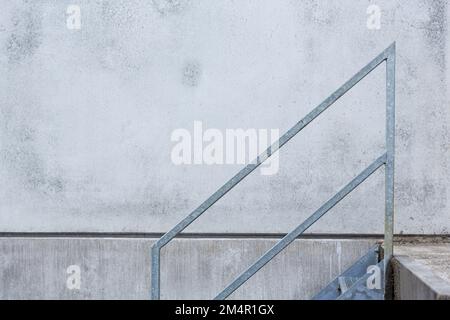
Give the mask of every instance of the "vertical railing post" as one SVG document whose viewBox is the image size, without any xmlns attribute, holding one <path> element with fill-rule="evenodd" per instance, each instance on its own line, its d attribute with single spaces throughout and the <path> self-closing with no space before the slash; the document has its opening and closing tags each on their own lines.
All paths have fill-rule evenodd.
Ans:
<svg viewBox="0 0 450 320">
<path fill-rule="evenodd" d="M 391 296 L 390 273 L 389 271 L 390 261 L 393 255 L 394 214 L 394 177 L 395 143 L 395 81 L 396 49 L 395 44 L 392 44 L 387 53 L 386 68 L 386 148 L 387 152 L 385 172 L 385 228 L 384 251 L 384 257 L 385 293 L 385 298 L 390 300 Z"/>
<path fill-rule="evenodd" d="M 160 298 L 160 248 L 156 242 L 152 247 L 151 252 L 151 299 L 154 300 L 159 300 Z"/>
</svg>

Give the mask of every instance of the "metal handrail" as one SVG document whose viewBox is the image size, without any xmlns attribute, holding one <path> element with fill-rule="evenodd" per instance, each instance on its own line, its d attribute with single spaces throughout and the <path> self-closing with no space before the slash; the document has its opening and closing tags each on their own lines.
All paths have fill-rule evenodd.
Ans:
<svg viewBox="0 0 450 320">
<path fill-rule="evenodd" d="M 152 261 L 151 280 L 151 297 L 155 300 L 160 298 L 160 250 L 181 232 L 248 175 L 297 134 L 329 107 L 382 63 L 386 61 L 386 153 L 380 157 L 362 172 L 304 222 L 282 239 L 220 293 L 215 299 L 222 299 L 226 298 L 292 242 L 374 172 L 383 165 L 386 165 L 385 176 L 385 217 L 384 262 L 385 266 L 384 271 L 388 270 L 387 266 L 393 254 L 393 226 L 394 204 L 394 170 L 395 148 L 395 65 L 396 47 L 395 42 L 375 58 L 289 130 L 254 160 L 240 171 L 185 218 L 152 245 L 151 256 Z"/>
</svg>

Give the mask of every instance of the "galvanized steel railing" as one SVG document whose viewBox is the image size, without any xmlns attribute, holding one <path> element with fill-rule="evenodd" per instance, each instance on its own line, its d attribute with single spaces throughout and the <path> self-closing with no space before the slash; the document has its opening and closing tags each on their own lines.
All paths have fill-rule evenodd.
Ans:
<svg viewBox="0 0 450 320">
<path fill-rule="evenodd" d="M 324 215 L 339 202 L 384 164 L 385 166 L 385 223 L 384 246 L 384 272 L 388 270 L 387 266 L 393 254 L 393 227 L 394 205 L 394 169 L 395 147 L 395 68 L 396 48 L 395 42 L 375 58 L 295 125 L 250 164 L 246 166 L 178 224 L 165 234 L 153 245 L 151 253 L 152 264 L 151 279 L 151 299 L 160 299 L 160 251 L 167 244 L 235 186 L 280 148 L 365 77 L 382 63 L 386 61 L 386 152 L 364 170 L 301 224 L 284 237 L 238 277 L 220 293 L 214 299 L 225 299 L 237 289 L 265 265 Z"/>
</svg>

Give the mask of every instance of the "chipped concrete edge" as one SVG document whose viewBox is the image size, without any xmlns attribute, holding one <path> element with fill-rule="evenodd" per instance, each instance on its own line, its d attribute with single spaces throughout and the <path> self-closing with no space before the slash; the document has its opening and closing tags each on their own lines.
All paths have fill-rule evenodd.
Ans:
<svg viewBox="0 0 450 320">
<path fill-rule="evenodd" d="M 403 255 L 399 255 L 394 257 L 393 262 L 393 266 L 395 270 L 394 282 L 395 287 L 397 287 L 395 278 L 397 278 L 399 270 L 401 267 L 409 271 L 410 274 L 419 281 L 425 286 L 432 291 L 435 296 L 435 300 L 450 300 L 450 282 L 442 278 L 437 275 L 428 267 L 414 259 L 408 256 Z"/>
</svg>

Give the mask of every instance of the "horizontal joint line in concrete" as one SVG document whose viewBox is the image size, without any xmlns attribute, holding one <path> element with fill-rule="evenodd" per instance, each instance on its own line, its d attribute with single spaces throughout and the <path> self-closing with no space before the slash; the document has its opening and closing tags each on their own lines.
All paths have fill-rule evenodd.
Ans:
<svg viewBox="0 0 450 320">
<path fill-rule="evenodd" d="M 157 239 L 161 237 L 164 233 L 150 233 L 128 232 L 31 232 L 0 232 L 0 238 L 12 238 L 16 237 L 23 238 L 140 238 Z M 277 239 L 282 238 L 288 233 L 181 233 L 175 238 L 182 239 L 205 239 L 210 238 L 215 239 Z M 317 233 L 301 234 L 297 239 L 382 239 L 384 234 L 369 234 Z M 412 234 L 395 235 L 395 242 L 413 242 L 419 240 L 430 240 L 439 239 L 439 241 L 450 241 L 450 235 L 436 235 L 430 234 L 428 235 Z"/>
<path fill-rule="evenodd" d="M 60 238 L 159 238 L 165 233 L 128 233 L 90 232 L 35 232 L 31 233 L 27 232 L 0 232 L 0 238 L 14 237 L 33 238 L 51 238 L 55 237 Z M 187 238 L 197 238 L 201 239 L 206 238 L 268 238 L 274 238 L 276 239 L 284 237 L 287 233 L 183 233 L 175 237 L 180 239 Z M 298 236 L 299 239 L 345 239 L 372 238 L 380 239 L 384 236 L 381 234 L 329 234 L 325 233 L 315 234 L 311 233 Z"/>
</svg>

